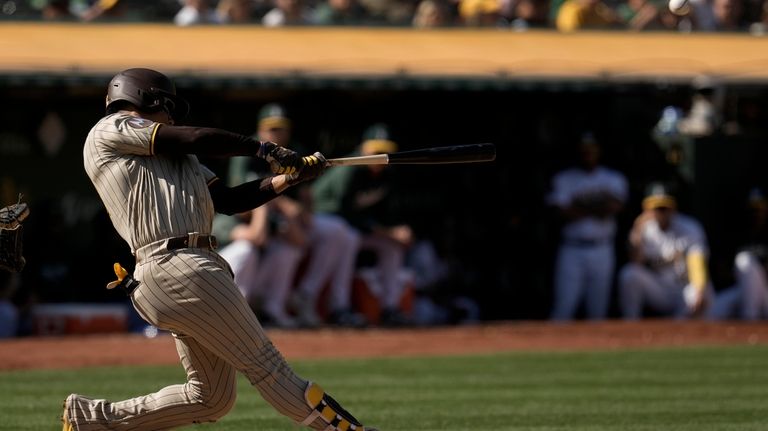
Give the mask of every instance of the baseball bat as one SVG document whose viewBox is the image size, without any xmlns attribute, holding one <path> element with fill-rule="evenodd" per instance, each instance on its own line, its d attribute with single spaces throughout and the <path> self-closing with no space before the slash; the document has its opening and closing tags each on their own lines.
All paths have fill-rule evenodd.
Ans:
<svg viewBox="0 0 768 431">
<path fill-rule="evenodd" d="M 482 143 L 480 144 L 462 145 L 426 148 L 385 154 L 379 154 L 341 158 L 327 159 L 328 166 L 376 165 L 399 164 L 439 164 L 485 162 L 495 160 L 496 153 L 494 143 Z"/>
</svg>

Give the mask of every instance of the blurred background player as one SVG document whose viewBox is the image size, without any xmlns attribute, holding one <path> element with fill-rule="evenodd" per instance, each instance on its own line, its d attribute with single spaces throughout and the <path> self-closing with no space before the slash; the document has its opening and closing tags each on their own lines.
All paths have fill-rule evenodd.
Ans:
<svg viewBox="0 0 768 431">
<path fill-rule="evenodd" d="M 234 274 L 235 283 L 250 305 L 265 326 L 274 326 L 284 328 L 294 328 L 300 325 L 288 312 L 287 303 L 295 273 L 303 253 L 303 240 L 291 238 L 289 234 L 281 235 L 270 226 L 269 213 L 269 203 L 248 212 L 231 216 L 217 215 L 214 233 L 223 239 L 220 254 L 230 265 Z"/>
<path fill-rule="evenodd" d="M 678 212 L 676 198 L 661 183 L 652 183 L 642 203 L 642 213 L 636 218 L 629 234 L 629 262 L 621 269 L 619 277 L 619 301 L 623 318 L 632 320 L 641 318 L 646 311 L 666 317 L 684 318 L 702 316 L 713 299 L 714 292 L 708 273 L 709 250 L 706 234 L 700 222 L 693 217 Z"/>
<path fill-rule="evenodd" d="M 267 206 L 271 243 L 279 243 L 276 257 L 268 248 L 267 253 L 269 272 L 276 271 L 280 274 L 279 278 L 272 277 L 271 285 L 267 287 L 268 295 L 278 295 L 277 299 L 269 299 L 284 303 L 281 309 L 291 308 L 297 320 L 279 319 L 285 326 L 315 327 L 325 323 L 343 326 L 360 327 L 367 323 L 362 315 L 353 310 L 351 304 L 352 284 L 360 236 L 339 215 L 314 213 L 311 193 L 306 186 L 299 185 L 271 201 Z M 275 103 L 266 105 L 260 110 L 256 134 L 257 139 L 270 142 L 299 151 L 303 146 L 292 141 L 292 123 L 283 106 Z M 261 176 L 269 171 L 269 165 L 248 159 L 233 160 L 233 176 Z M 328 285 L 327 303 L 320 304 L 321 292 Z M 251 272 L 244 268 L 242 274 Z M 243 160 L 251 165 L 242 165 Z M 279 307 L 275 301 L 273 308 Z M 273 309 L 270 314 L 278 312 Z M 326 313 L 318 313 L 322 309 Z M 266 271 L 256 271 L 260 274 Z"/>
<path fill-rule="evenodd" d="M 326 322 L 336 325 L 347 326 L 362 326 L 366 324 L 364 317 L 353 310 L 351 304 L 351 289 L 360 238 L 353 228 L 341 217 L 331 214 L 314 212 L 312 196 L 309 186 L 310 182 L 295 188 L 293 192 L 279 197 L 280 201 L 287 201 L 296 208 L 296 215 L 299 219 L 298 226 L 303 229 L 302 237 L 306 239 L 305 248 L 306 261 L 302 272 L 297 279 L 297 287 L 292 299 L 292 303 L 302 324 L 312 326 L 321 324 L 323 319 L 316 313 L 322 304 L 327 310 Z M 269 104 L 262 109 L 257 133 L 260 138 L 298 151 L 302 147 L 292 141 L 292 124 L 283 107 L 277 104 Z M 321 291 L 327 283 L 330 290 L 327 304 L 318 303 Z"/>
<path fill-rule="evenodd" d="M 615 238 L 617 227 L 616 216 L 623 208 L 628 195 L 627 180 L 621 172 L 600 165 L 601 147 L 590 132 L 582 135 L 578 148 L 578 165 L 559 172 L 552 178 L 552 189 L 547 202 L 556 208 L 562 221 L 561 238 L 555 265 L 554 278 L 554 304 L 551 315 L 552 320 L 568 320 L 574 318 L 580 306 L 584 305 L 586 317 L 590 319 L 602 319 L 608 316 L 615 265 Z"/>
<path fill-rule="evenodd" d="M 398 214 L 392 208 L 393 188 L 394 184 L 387 165 L 366 165 L 362 166 L 340 166 L 328 170 L 322 180 L 311 183 L 316 212 L 339 215 L 348 221 L 361 235 L 360 250 L 373 253 L 373 270 L 364 272 L 368 277 L 366 281 L 381 305 L 380 324 L 395 326 L 408 324 L 409 320 L 399 305 L 404 292 L 405 256 L 414 239 L 413 232 L 410 226 L 397 218 Z M 362 141 L 356 152 L 361 155 L 368 155 L 397 152 L 398 145 L 390 139 L 388 128 L 385 124 L 378 123 L 371 126 L 364 132 Z"/>
<path fill-rule="evenodd" d="M 738 319 L 755 320 L 768 318 L 768 200 L 761 188 L 753 188 L 749 194 L 747 202 L 747 218 L 738 226 L 742 228 L 742 233 L 737 235 L 739 244 L 733 263 L 734 284 L 728 288 L 718 293 L 711 310 L 711 317 L 718 319 Z"/>
<path fill-rule="evenodd" d="M 293 287 L 293 282 L 304 252 L 306 242 L 299 218 L 300 208 L 289 199 L 279 196 L 271 201 L 246 213 L 232 216 L 217 214 L 214 223 L 214 233 L 223 240 L 220 253 L 232 268 L 238 288 L 265 325 L 286 328 L 297 328 L 300 323 L 288 311 L 288 299 Z M 228 175 L 229 186 L 235 186 L 267 175 L 268 167 L 260 166 L 255 170 L 250 157 L 232 157 L 229 162 Z"/>
</svg>

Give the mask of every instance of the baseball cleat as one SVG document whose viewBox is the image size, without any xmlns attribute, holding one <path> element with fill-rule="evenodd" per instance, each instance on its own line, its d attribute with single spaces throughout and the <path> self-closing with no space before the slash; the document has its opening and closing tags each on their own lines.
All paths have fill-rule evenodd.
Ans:
<svg viewBox="0 0 768 431">
<path fill-rule="evenodd" d="M 62 430 L 63 431 L 74 431 L 73 427 L 70 423 L 68 419 L 67 399 L 66 398 L 63 404 L 63 410 L 61 420 L 63 425 Z"/>
<path fill-rule="evenodd" d="M 365 427 L 353 416 L 339 405 L 339 403 L 325 392 L 320 386 L 310 381 L 305 391 L 305 398 L 308 404 L 312 409 L 311 413 L 301 422 L 301 425 L 308 426 L 319 418 L 329 425 L 324 429 L 327 431 L 379 431 L 375 428 Z"/>
</svg>

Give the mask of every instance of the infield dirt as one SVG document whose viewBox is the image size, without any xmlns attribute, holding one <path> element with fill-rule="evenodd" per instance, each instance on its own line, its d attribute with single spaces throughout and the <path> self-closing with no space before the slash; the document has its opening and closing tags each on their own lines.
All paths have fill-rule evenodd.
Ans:
<svg viewBox="0 0 768 431">
<path fill-rule="evenodd" d="M 722 322 L 647 320 L 638 322 L 613 321 L 560 323 L 542 322 L 499 322 L 462 326 L 409 329 L 382 329 L 348 330 L 344 329 L 288 330 L 267 329 L 269 336 L 288 360 L 316 358 L 350 358 L 493 353 L 507 351 L 524 351 L 613 350 L 631 348 L 768 344 L 768 322 Z M 112 334 L 54 337 L 27 337 L 0 341 L 0 370 L 59 368 L 118 365 L 161 365 L 178 363 L 174 342 L 168 334 L 161 333 L 155 339 L 136 334 Z"/>
</svg>

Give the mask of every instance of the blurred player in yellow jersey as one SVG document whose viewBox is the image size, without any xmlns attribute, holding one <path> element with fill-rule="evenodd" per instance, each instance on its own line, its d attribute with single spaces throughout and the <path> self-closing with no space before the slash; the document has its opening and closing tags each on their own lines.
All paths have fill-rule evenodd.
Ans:
<svg viewBox="0 0 768 431">
<path fill-rule="evenodd" d="M 644 210 L 636 219 L 629 235 L 629 261 L 619 274 L 619 302 L 624 319 L 640 319 L 647 310 L 657 316 L 683 318 L 704 316 L 713 299 L 714 290 L 709 278 L 708 269 L 709 250 L 706 234 L 700 222 L 690 216 L 678 212 L 676 198 L 662 184 L 652 184 L 642 204 Z"/>
</svg>

